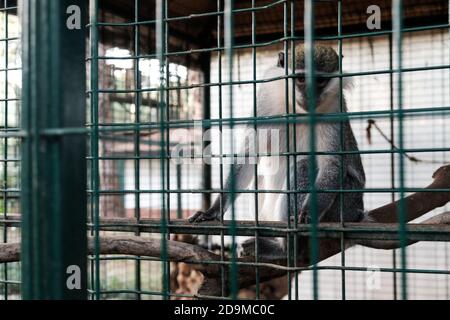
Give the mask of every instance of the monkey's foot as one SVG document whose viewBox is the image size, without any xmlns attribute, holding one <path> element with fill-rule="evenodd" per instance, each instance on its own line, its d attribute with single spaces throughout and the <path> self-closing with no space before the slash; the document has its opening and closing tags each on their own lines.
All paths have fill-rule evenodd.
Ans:
<svg viewBox="0 0 450 320">
<path fill-rule="evenodd" d="M 300 224 L 310 224 L 312 220 L 310 214 L 308 213 L 301 213 L 299 216 L 299 220 L 298 220 Z"/>
<path fill-rule="evenodd" d="M 311 223 L 311 216 L 309 214 L 301 213 L 298 216 L 297 220 L 298 224 L 307 224 Z M 295 221 L 293 216 L 290 216 L 291 223 L 295 223 L 293 222 Z"/>
<path fill-rule="evenodd" d="M 284 257 L 285 253 L 282 247 L 279 242 L 275 239 L 269 238 L 258 238 L 258 256 L 263 257 L 263 256 L 278 257 Z M 256 246 L 256 238 L 250 238 L 243 242 L 242 245 L 241 256 L 255 256 Z"/>
<path fill-rule="evenodd" d="M 206 221 L 211 221 L 215 220 L 219 221 L 219 220 L 218 216 L 214 213 L 208 212 L 209 211 L 204 212 L 202 211 L 198 211 L 193 215 L 188 218 L 188 222 L 191 223 L 198 223 Z"/>
</svg>

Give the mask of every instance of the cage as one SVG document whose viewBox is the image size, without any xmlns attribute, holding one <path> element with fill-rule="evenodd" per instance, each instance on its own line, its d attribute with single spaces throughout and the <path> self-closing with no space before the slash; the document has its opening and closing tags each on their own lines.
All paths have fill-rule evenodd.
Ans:
<svg viewBox="0 0 450 320">
<path fill-rule="evenodd" d="M 449 207 L 450 196 L 448 122 L 450 107 L 448 1 L 439 0 L 402 1 L 296 0 L 195 1 L 161 0 L 18 1 L 4 0 L 0 12 L 0 96 L 2 204 L 0 218 L 0 295 L 1 299 L 42 298 L 139 299 L 448 299 L 450 294 Z M 282 187 L 261 188 L 260 162 L 247 166 L 251 177 L 248 187 L 239 187 L 238 166 L 251 158 L 239 151 L 249 128 L 285 128 L 282 151 L 267 154 L 256 152 L 256 159 L 275 157 L 287 163 Z M 323 77 L 314 55 L 318 50 L 313 44 L 331 47 L 337 54 L 336 72 L 324 76 L 327 82 L 335 80 L 338 111 L 323 114 L 314 110 L 322 97 L 314 82 Z M 320 159 L 337 158 L 339 172 L 333 189 L 315 185 L 315 169 L 306 173 L 311 186 L 303 189 L 296 185 L 298 159 L 304 157 L 314 169 Z M 340 133 L 338 150 L 318 151 L 314 130 L 324 123 L 335 123 L 341 130 L 347 121 L 351 126 L 359 149 L 344 150 L 346 136 Z M 261 88 L 270 83 L 281 83 L 282 112 L 266 115 L 257 113 L 263 99 Z M 209 209 L 216 199 L 232 198 L 230 207 L 219 221 L 188 223 L 187 218 L 199 210 Z M 349 189 L 344 186 L 346 162 L 352 154 L 361 158 L 366 177 L 364 188 Z M 297 64 L 296 48 L 304 43 L 305 113 L 297 110 L 295 84 L 299 76 L 290 66 Z M 343 219 L 346 195 L 354 192 L 363 196 L 365 213 L 370 219 L 348 222 Z M 330 193 L 339 204 L 340 218 L 334 221 L 319 221 L 318 198 Z M 299 221 L 296 199 L 307 193 L 311 198 L 311 223 Z M 284 196 L 288 201 L 287 212 L 274 212 L 270 220 L 262 216 L 262 200 L 272 205 Z M 80 292 L 67 289 L 68 266 L 78 266 L 82 276 Z M 259 239 L 285 239 L 284 257 L 273 256 Z M 296 139 L 302 139 L 296 129 L 303 125 L 309 131 L 308 150 L 296 150 Z M 267 77 L 267 69 L 276 66 L 281 52 L 285 58 L 277 76 Z M 253 255 L 242 255 L 243 247 L 254 239 Z M 258 139 L 253 136 L 250 146 L 260 145 Z M 276 214 L 284 214 L 284 221 L 275 221 Z M 82 27 L 76 27 L 78 14 Z"/>
</svg>

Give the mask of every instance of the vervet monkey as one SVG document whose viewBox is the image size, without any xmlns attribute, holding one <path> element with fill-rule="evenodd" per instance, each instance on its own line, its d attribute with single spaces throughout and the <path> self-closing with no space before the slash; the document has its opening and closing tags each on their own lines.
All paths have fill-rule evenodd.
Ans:
<svg viewBox="0 0 450 320">
<path fill-rule="evenodd" d="M 363 192 L 344 192 L 340 198 L 338 190 L 350 190 L 363 189 L 365 184 L 365 175 L 355 138 L 348 119 L 333 121 L 316 119 L 315 130 L 316 151 L 324 153 L 316 155 L 315 187 L 317 191 L 316 196 L 316 210 L 319 222 L 339 222 L 341 218 L 340 211 L 342 198 L 342 219 L 347 222 L 364 220 Z M 291 190 L 298 191 L 296 198 L 292 193 L 290 203 L 286 193 L 258 193 L 258 219 L 262 221 L 286 221 L 294 215 L 298 215 L 300 223 L 309 223 L 311 219 L 311 205 L 310 194 L 304 190 L 311 190 L 309 174 L 310 125 L 306 120 L 295 124 L 296 143 L 295 150 L 301 154 L 289 157 L 291 177 L 287 177 L 287 156 L 280 155 L 275 166 L 272 162 L 276 160 L 272 157 L 258 157 L 258 168 L 276 168 L 271 171 L 258 170 L 258 190 L 277 190 L 286 191 L 289 178 Z M 308 114 L 305 69 L 305 53 L 303 44 L 295 47 L 295 67 L 288 61 L 288 72 L 294 76 L 287 81 L 283 79 L 261 83 L 257 97 L 257 117 L 286 115 L 286 98 L 290 109 L 299 114 Z M 331 77 L 339 70 L 339 57 L 332 47 L 321 45 L 315 45 L 314 58 L 316 73 L 315 87 L 316 91 L 316 114 L 347 112 L 345 98 L 340 96 L 341 88 L 338 77 Z M 219 220 L 231 205 L 231 198 L 228 192 L 216 198 L 211 207 L 205 211 L 199 211 L 189 218 L 191 224 L 209 220 Z M 224 188 L 230 191 L 233 173 L 235 189 L 240 190 L 248 188 L 254 179 L 254 164 L 234 164 L 234 170 L 231 170 Z M 288 152 L 286 142 L 288 130 L 286 124 L 279 121 L 272 124 L 258 124 L 258 128 L 279 129 L 280 153 Z M 285 77 L 285 64 L 287 60 L 283 53 L 279 53 L 277 65 L 266 71 L 263 79 Z M 269 248 L 263 244 L 271 245 L 274 239 L 266 239 L 260 247 L 260 253 Z M 290 131 L 290 153 L 294 150 L 293 139 L 293 131 Z M 248 153 L 249 141 L 245 141 L 242 152 Z M 349 81 L 343 77 L 343 88 L 348 87 Z M 292 88 L 295 88 L 295 106 L 293 106 Z M 289 85 L 289 93 L 286 97 L 285 85 Z M 342 185 L 340 184 L 341 164 L 343 176 Z M 294 201 L 296 201 L 298 212 L 294 212 Z M 352 151 L 341 156 L 339 151 Z M 321 192 L 321 190 L 334 190 L 330 192 Z M 344 138 L 341 147 L 341 134 Z M 235 199 L 240 195 L 237 191 Z"/>
</svg>

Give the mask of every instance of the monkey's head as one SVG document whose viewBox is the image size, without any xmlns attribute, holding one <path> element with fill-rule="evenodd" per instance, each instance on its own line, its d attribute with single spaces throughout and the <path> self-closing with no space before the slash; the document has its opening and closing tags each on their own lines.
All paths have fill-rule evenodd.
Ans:
<svg viewBox="0 0 450 320">
<path fill-rule="evenodd" d="M 329 77 L 330 74 L 336 73 L 339 69 L 339 57 L 335 50 L 332 47 L 318 44 L 314 45 L 314 63 L 316 72 L 315 75 L 315 85 L 317 101 L 317 106 L 325 98 L 322 94 L 330 91 L 330 86 L 335 86 L 337 82 L 331 80 L 336 78 Z M 295 75 L 295 82 L 297 90 L 301 93 L 303 98 L 306 97 L 305 56 L 305 49 L 303 44 L 295 46 L 295 66 L 293 67 L 291 58 L 287 59 L 288 61 L 289 72 L 293 72 Z M 286 59 L 284 53 L 280 52 L 278 59 L 278 67 L 284 68 Z M 301 103 L 304 109 L 306 104 Z"/>
</svg>

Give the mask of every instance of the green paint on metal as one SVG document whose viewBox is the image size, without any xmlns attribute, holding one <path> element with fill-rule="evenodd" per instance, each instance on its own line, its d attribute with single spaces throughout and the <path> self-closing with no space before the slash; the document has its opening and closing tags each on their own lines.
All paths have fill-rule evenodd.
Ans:
<svg viewBox="0 0 450 320">
<path fill-rule="evenodd" d="M 319 297 L 318 276 L 317 266 L 318 256 L 318 242 L 317 227 L 318 223 L 317 202 L 317 191 L 315 187 L 316 167 L 316 156 L 315 152 L 316 148 L 315 134 L 316 116 L 315 70 L 314 59 L 314 49 L 315 37 L 314 33 L 315 23 L 315 9 L 313 0 L 305 0 L 304 17 L 305 39 L 305 63 L 307 94 L 307 100 L 309 131 L 309 148 L 310 148 L 308 165 L 309 183 L 312 187 L 310 194 L 311 228 L 311 262 L 313 266 L 313 297 L 316 301 Z"/>
<path fill-rule="evenodd" d="M 44 1 L 23 1 L 22 27 L 23 31 L 23 84 L 22 129 L 26 133 L 22 145 L 22 276 L 22 293 L 24 299 L 85 299 L 87 295 L 86 255 L 87 251 L 86 218 L 86 198 L 85 194 L 86 182 L 86 146 L 83 136 L 61 136 L 57 138 L 42 135 L 40 130 L 48 128 L 82 127 L 85 122 L 85 69 L 84 65 L 85 43 L 85 30 L 69 30 L 66 26 L 66 8 L 70 5 L 77 4 L 84 11 L 84 1 Z M 68 267 L 76 265 L 81 272 L 81 288 L 73 290 L 66 284 Z"/>
<path fill-rule="evenodd" d="M 92 124 L 90 136 L 90 155 L 92 158 L 90 162 L 90 186 L 93 190 L 90 196 L 90 217 L 94 225 L 90 235 L 94 236 L 94 263 L 91 262 L 90 275 L 91 288 L 93 291 L 92 299 L 100 300 L 100 265 L 99 254 L 100 250 L 99 233 L 99 218 L 100 213 L 99 194 L 100 182 L 99 163 L 98 159 L 99 155 L 99 82 L 98 74 L 99 68 L 98 64 L 99 48 L 99 38 L 97 22 L 98 22 L 98 0 L 92 0 L 89 7 L 90 27 L 90 84 L 89 88 L 90 102 L 90 120 Z"/>
<path fill-rule="evenodd" d="M 403 40 L 403 19 L 402 0 L 394 0 L 392 3 L 393 29 L 393 35 L 395 46 L 395 55 L 397 66 L 397 107 L 399 112 L 398 115 L 398 141 L 399 145 L 398 149 L 399 153 L 399 182 L 400 196 L 398 220 L 400 224 L 399 229 L 399 237 L 401 246 L 400 250 L 401 254 L 400 258 L 400 262 L 403 270 L 407 268 L 407 262 L 406 247 L 407 243 L 406 210 L 405 202 L 403 200 L 405 193 L 405 160 L 403 155 L 404 151 L 404 137 L 403 88 L 402 68 L 403 62 L 403 48 L 402 44 Z M 402 299 L 406 300 L 408 296 L 407 287 L 407 276 L 406 272 L 402 272 L 401 277 L 401 291 Z"/>
</svg>

